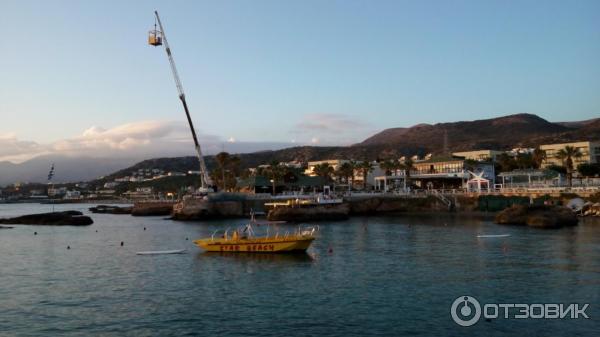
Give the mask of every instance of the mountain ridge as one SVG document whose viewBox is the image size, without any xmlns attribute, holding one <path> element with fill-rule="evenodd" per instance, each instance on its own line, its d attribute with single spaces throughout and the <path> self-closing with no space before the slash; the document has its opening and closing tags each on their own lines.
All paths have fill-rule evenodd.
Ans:
<svg viewBox="0 0 600 337">
<path fill-rule="evenodd" d="M 411 127 L 388 128 L 358 143 L 348 146 L 299 146 L 275 150 L 268 150 L 238 154 L 244 168 L 272 162 L 299 161 L 334 159 L 371 160 L 386 158 L 396 158 L 403 155 L 443 154 L 445 148 L 452 152 L 483 149 L 508 150 L 517 147 L 533 147 L 546 144 L 590 140 L 600 140 L 600 118 L 569 122 L 550 122 L 536 115 L 530 114 L 515 114 L 496 118 L 431 124 L 418 124 Z M 0 186 L 18 181 L 27 182 L 45 182 L 50 164 L 57 163 L 55 181 L 83 181 L 105 176 L 109 179 L 118 175 L 127 175 L 139 168 L 160 168 L 169 171 L 179 171 L 198 170 L 197 159 L 192 156 L 155 158 L 144 160 L 132 158 L 109 159 L 105 158 L 70 158 L 63 156 L 37 157 L 21 164 L 15 164 L 8 162 L 0 162 Z M 214 156 L 205 156 L 209 169 L 214 167 Z"/>
</svg>

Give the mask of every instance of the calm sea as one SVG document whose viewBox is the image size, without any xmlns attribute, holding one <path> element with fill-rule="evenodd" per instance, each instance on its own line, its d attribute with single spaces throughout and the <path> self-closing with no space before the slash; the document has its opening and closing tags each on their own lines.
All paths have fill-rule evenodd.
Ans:
<svg viewBox="0 0 600 337">
<path fill-rule="evenodd" d="M 245 220 L 198 222 L 175 222 L 156 217 L 93 214 L 94 224 L 88 227 L 17 226 L 0 230 L 0 336 L 7 336 L 317 336 L 413 336 L 474 335 L 600 336 L 600 222 L 587 220 L 575 228 L 544 230 L 494 225 L 489 219 L 443 215 L 429 216 L 359 217 L 340 222 L 320 223 L 320 237 L 305 255 L 225 255 L 204 253 L 192 243 L 193 239 L 208 236 L 216 229 L 242 224 Z M 550 320 L 482 319 L 472 327 L 461 327 L 452 320 L 450 310 L 451 303 L 460 295 L 469 295 L 484 303 L 589 303 L 588 319 Z M 50 211 L 48 205 L 0 205 L 0 217 Z M 187 249 L 187 255 L 138 256 L 136 251 Z M 87 205 L 56 205 L 57 209 L 86 209 Z M 480 234 L 511 234 L 501 238 L 476 238 Z"/>
</svg>

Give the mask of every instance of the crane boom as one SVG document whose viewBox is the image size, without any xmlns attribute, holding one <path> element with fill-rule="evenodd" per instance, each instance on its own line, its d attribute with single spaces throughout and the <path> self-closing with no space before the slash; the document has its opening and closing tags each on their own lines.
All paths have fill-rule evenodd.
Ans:
<svg viewBox="0 0 600 337">
<path fill-rule="evenodd" d="M 190 115 L 181 81 L 179 77 L 172 53 L 167 40 L 164 28 L 159 16 L 158 11 L 155 11 L 155 15 L 160 28 L 161 35 L 170 64 L 171 70 L 173 75 L 180 99 L 183 105 L 192 135 L 200 166 L 201 188 L 202 190 L 207 191 L 210 183 L 210 179 L 208 175 L 204 159 L 194 126 Z"/>
</svg>

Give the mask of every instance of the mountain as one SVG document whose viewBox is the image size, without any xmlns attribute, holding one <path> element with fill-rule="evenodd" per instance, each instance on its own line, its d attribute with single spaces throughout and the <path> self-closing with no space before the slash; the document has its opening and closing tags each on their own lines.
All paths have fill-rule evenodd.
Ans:
<svg viewBox="0 0 600 337">
<path fill-rule="evenodd" d="M 458 151 L 476 149 L 508 149 L 520 146 L 534 146 L 542 139 L 571 131 L 569 127 L 547 121 L 535 115 L 529 114 L 517 114 L 502 117 L 482 120 L 454 122 L 450 123 L 440 123 L 432 125 L 422 124 L 411 127 L 407 129 L 401 128 L 387 129 L 363 141 L 360 145 L 377 145 L 388 144 L 403 148 L 420 148 L 423 152 L 443 152 L 445 139 L 449 151 Z"/>
<path fill-rule="evenodd" d="M 11 184 L 17 182 L 46 182 L 51 165 L 55 163 L 55 175 L 52 181 L 57 182 L 67 182 L 88 181 L 110 173 L 127 166 L 135 164 L 140 158 L 108 158 L 74 157 L 54 155 L 39 156 L 19 164 L 15 164 L 10 162 L 0 162 L 0 186 Z"/>
<path fill-rule="evenodd" d="M 584 140 L 600 140 L 600 119 L 579 122 L 553 123 L 532 114 L 518 114 L 498 118 L 450 123 L 440 123 L 433 125 L 421 124 L 408 128 L 393 128 L 387 129 L 357 144 L 346 147 L 320 147 L 304 146 L 271 151 L 263 151 L 246 154 L 238 154 L 243 169 L 273 162 L 300 161 L 335 159 L 373 160 L 379 158 L 386 158 L 417 154 L 423 155 L 427 153 L 442 153 L 444 148 L 444 138 L 447 138 L 447 147 L 449 151 L 456 151 L 480 149 L 494 149 L 507 150 L 516 147 L 533 147 L 545 143 L 566 142 Z M 159 158 L 144 161 L 106 177 L 110 179 L 120 176 L 128 175 L 140 168 L 158 168 L 167 171 L 185 171 L 198 169 L 197 159 L 193 157 L 179 157 L 175 158 Z M 206 160 L 209 170 L 215 165 L 213 156 L 207 156 Z"/>
<path fill-rule="evenodd" d="M 600 140 L 600 118 L 576 122 L 565 122 L 553 123 L 532 114 L 518 114 L 490 119 L 432 124 L 421 124 L 406 128 L 392 128 L 384 130 L 358 144 L 344 147 L 304 146 L 239 154 L 242 168 L 254 167 L 272 162 L 301 161 L 332 159 L 372 160 L 380 158 L 392 158 L 404 155 L 435 153 L 443 153 L 445 142 L 449 151 L 459 151 L 481 149 L 507 150 L 516 147 L 532 147 L 544 144 L 589 140 Z M 43 156 L 18 164 L 0 161 L 0 186 L 18 181 L 45 182 L 50 164 L 56 162 L 56 174 L 54 182 L 91 180 L 100 176 L 107 176 L 104 180 L 127 175 L 140 168 L 158 168 L 167 171 L 185 172 L 198 169 L 197 159 L 193 157 L 158 158 L 140 161 L 135 158 L 77 158 L 61 156 Z M 214 156 L 206 156 L 208 169 L 214 167 Z"/>
<path fill-rule="evenodd" d="M 600 118 L 593 118 L 595 119 L 590 119 L 581 121 L 569 122 L 559 122 L 555 123 L 566 127 L 567 127 L 576 129 L 590 126 L 595 124 L 599 122 Z"/>
</svg>

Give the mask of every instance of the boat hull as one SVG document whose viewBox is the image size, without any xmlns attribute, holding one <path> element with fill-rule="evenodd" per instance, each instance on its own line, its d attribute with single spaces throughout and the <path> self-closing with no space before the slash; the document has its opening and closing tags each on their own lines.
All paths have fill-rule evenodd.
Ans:
<svg viewBox="0 0 600 337">
<path fill-rule="evenodd" d="M 274 253 L 297 252 L 302 252 L 306 251 L 314 239 L 314 237 L 308 237 L 306 238 L 282 239 L 232 240 L 221 240 L 203 239 L 194 241 L 195 244 L 207 251 L 212 252 L 228 252 L 251 253 Z"/>
</svg>

